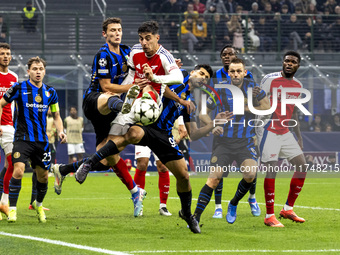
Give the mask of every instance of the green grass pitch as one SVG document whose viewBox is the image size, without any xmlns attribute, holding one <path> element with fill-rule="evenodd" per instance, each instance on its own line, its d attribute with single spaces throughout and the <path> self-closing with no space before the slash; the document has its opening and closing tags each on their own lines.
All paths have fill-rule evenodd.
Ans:
<svg viewBox="0 0 340 255">
<path fill-rule="evenodd" d="M 227 200 L 232 198 L 241 177 L 225 179 L 223 193 L 223 219 L 213 219 L 214 201 L 210 202 L 201 218 L 202 234 L 193 234 L 186 227 L 186 223 L 177 216 L 180 206 L 175 187 L 175 180 L 172 176 L 168 205 L 168 209 L 173 215 L 169 217 L 160 216 L 158 212 L 159 207 L 158 176 L 152 174 L 146 177 L 146 189 L 148 194 L 144 202 L 144 217 L 133 218 L 133 205 L 130 194 L 114 174 L 91 173 L 83 185 L 79 185 L 73 177 L 66 177 L 61 196 L 55 195 L 53 187 L 54 177 L 49 178 L 49 189 L 43 205 L 49 208 L 46 224 L 39 224 L 35 212 L 28 210 L 31 191 L 31 174 L 25 174 L 18 204 L 17 222 L 9 225 L 5 219 L 0 222 L 0 254 L 16 255 L 23 254 L 116 254 L 123 252 L 127 254 L 259 254 L 263 253 L 274 254 L 340 254 L 340 178 L 307 178 L 303 189 L 296 203 L 295 212 L 306 219 L 305 223 L 299 224 L 283 219 L 284 228 L 268 228 L 263 222 L 265 211 L 263 188 L 263 178 L 258 179 L 256 196 L 262 210 L 262 215 L 256 218 L 251 215 L 246 195 L 238 206 L 237 219 L 234 224 L 228 224 L 225 219 Z M 276 182 L 275 213 L 278 214 L 286 200 L 289 188 L 290 178 L 278 178 Z M 193 193 L 192 211 L 194 211 L 198 195 L 206 180 L 206 175 L 191 177 Z M 48 243 L 32 239 L 32 236 L 82 246 L 78 248 L 60 245 L 63 243 Z M 31 237 L 27 239 L 7 235 L 8 233 Z M 97 248 L 102 250 L 94 251 L 89 248 Z"/>
</svg>

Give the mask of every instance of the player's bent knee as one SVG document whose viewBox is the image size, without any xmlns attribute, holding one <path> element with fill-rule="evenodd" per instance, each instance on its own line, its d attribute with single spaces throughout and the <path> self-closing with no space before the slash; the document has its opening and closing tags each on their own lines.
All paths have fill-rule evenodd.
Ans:
<svg viewBox="0 0 340 255">
<path fill-rule="evenodd" d="M 133 127 L 129 129 L 128 133 L 125 134 L 125 140 L 130 144 L 137 144 L 142 138 L 144 134 L 142 129 L 141 128 L 137 128 Z"/>
</svg>

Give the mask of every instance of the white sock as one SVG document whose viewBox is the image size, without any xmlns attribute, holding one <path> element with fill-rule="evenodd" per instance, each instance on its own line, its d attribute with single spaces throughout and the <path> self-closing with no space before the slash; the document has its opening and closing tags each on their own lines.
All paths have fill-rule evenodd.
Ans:
<svg viewBox="0 0 340 255">
<path fill-rule="evenodd" d="M 272 216 L 276 214 L 266 214 L 266 218 L 270 218 Z"/>
<path fill-rule="evenodd" d="M 36 201 L 36 206 L 38 207 L 42 206 L 42 202 L 40 202 Z"/>
<path fill-rule="evenodd" d="M 255 199 L 255 197 L 256 199 L 255 194 L 250 194 L 249 192 L 249 199 Z"/>
<path fill-rule="evenodd" d="M 137 185 L 132 189 L 130 190 L 131 194 L 133 194 L 137 192 L 138 190 L 138 186 Z"/>
<path fill-rule="evenodd" d="M 166 204 L 162 203 L 160 203 L 160 209 L 164 207 L 166 208 L 167 207 Z"/>
<path fill-rule="evenodd" d="M 18 209 L 15 207 L 10 206 L 9 209 L 9 211 L 14 210 L 16 211 Z"/>
<path fill-rule="evenodd" d="M 215 204 L 215 210 L 218 209 L 222 209 L 222 205 L 220 204 Z"/>
<path fill-rule="evenodd" d="M 4 204 L 8 204 L 8 202 L 9 194 L 3 193 L 2 192 L 1 203 Z"/>
<path fill-rule="evenodd" d="M 293 208 L 293 207 L 286 204 L 284 204 L 284 208 L 282 208 L 286 211 L 294 209 Z"/>
</svg>

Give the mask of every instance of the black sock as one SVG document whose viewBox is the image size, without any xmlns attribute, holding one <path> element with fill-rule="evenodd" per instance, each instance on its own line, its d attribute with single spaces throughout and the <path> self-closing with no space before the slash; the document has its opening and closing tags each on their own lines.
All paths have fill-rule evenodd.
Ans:
<svg viewBox="0 0 340 255">
<path fill-rule="evenodd" d="M 113 141 L 109 140 L 105 145 L 89 158 L 89 162 L 92 167 L 103 159 L 109 156 L 114 155 L 119 153 L 119 151 L 116 145 Z"/>
<path fill-rule="evenodd" d="M 3 182 L 5 174 L 7 170 L 8 169 L 4 167 L 0 173 L 0 200 L 3 192 Z"/>
<path fill-rule="evenodd" d="M 122 108 L 123 102 L 118 96 L 111 96 L 108 100 L 107 102 L 108 106 L 109 109 L 114 112 L 120 112 Z"/>
<path fill-rule="evenodd" d="M 256 191 L 257 177 L 258 176 L 256 176 L 253 181 L 249 191 L 250 194 L 254 195 Z"/>
<path fill-rule="evenodd" d="M 37 186 L 36 184 L 37 188 L 37 202 L 42 203 L 45 196 L 47 192 L 48 187 L 48 183 L 40 183 L 38 180 L 37 182 Z"/>
<path fill-rule="evenodd" d="M 192 191 L 188 191 L 190 192 L 177 192 L 177 193 L 180 198 L 182 211 L 184 216 L 188 218 L 191 216 L 191 207 L 192 195 Z"/>
<path fill-rule="evenodd" d="M 18 199 L 19 194 L 21 189 L 21 179 L 16 179 L 13 177 L 12 177 L 9 184 L 9 206 L 12 207 L 16 207 Z"/>
<path fill-rule="evenodd" d="M 238 203 L 244 196 L 249 190 L 252 184 L 253 183 L 247 183 L 243 178 L 239 183 L 238 188 L 233 199 L 230 202 L 231 204 L 235 206 L 239 204 Z"/>
<path fill-rule="evenodd" d="M 194 215 L 199 222 L 200 220 L 201 215 L 210 201 L 213 191 L 212 187 L 211 189 L 206 183 L 202 189 L 201 190 L 198 199 Z"/>
<path fill-rule="evenodd" d="M 31 200 L 30 204 L 31 204 L 36 200 L 37 196 L 37 191 L 36 187 L 37 183 L 37 178 L 36 173 L 37 172 L 33 171 L 32 178 L 32 189 Z"/>
<path fill-rule="evenodd" d="M 60 175 L 66 176 L 67 174 L 76 172 L 80 165 L 84 162 L 90 158 L 85 158 L 81 160 L 73 163 L 72 164 L 62 165 L 59 166 L 59 172 L 62 174 Z"/>
<path fill-rule="evenodd" d="M 99 162 L 97 163 L 93 166 L 93 168 L 94 170 L 99 171 L 106 171 L 110 169 L 112 167 L 108 166 L 107 166 Z"/>
<path fill-rule="evenodd" d="M 221 204 L 221 200 L 223 187 L 223 178 L 222 178 L 219 183 L 215 190 L 214 189 L 215 195 L 215 204 Z"/>
</svg>

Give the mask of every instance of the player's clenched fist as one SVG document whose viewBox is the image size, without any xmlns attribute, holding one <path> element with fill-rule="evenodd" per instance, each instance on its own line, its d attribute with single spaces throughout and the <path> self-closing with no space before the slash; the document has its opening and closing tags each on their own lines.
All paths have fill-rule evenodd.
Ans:
<svg viewBox="0 0 340 255">
<path fill-rule="evenodd" d="M 148 80 L 152 81 L 153 77 L 153 72 L 150 66 L 146 63 L 142 65 L 143 69 L 143 72 L 145 76 Z"/>
</svg>

